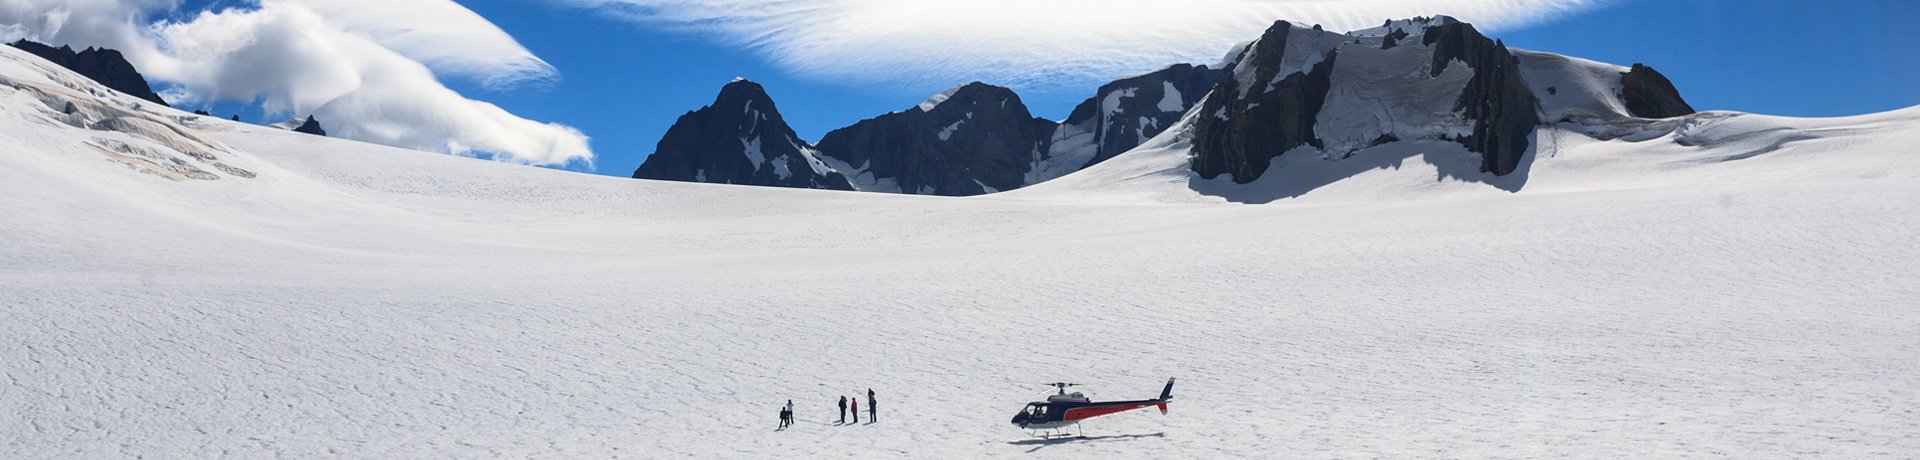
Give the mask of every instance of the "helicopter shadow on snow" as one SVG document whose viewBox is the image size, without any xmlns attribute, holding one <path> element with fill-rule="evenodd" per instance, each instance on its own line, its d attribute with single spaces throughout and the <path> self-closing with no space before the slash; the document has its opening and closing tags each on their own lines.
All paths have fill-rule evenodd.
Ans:
<svg viewBox="0 0 1920 460">
<path fill-rule="evenodd" d="M 1034 446 L 1028 453 L 1032 453 L 1049 446 L 1073 443 L 1086 443 L 1108 441 L 1127 441 L 1148 438 L 1165 438 L 1165 432 L 1155 432 L 1157 433 L 1096 436 L 1080 436 L 1032 439 L 1007 442 L 1011 445 Z"/>
</svg>

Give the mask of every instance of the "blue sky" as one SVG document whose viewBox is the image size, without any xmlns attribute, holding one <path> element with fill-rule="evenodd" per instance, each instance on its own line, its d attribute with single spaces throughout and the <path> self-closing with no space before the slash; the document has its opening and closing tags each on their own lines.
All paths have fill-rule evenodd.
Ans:
<svg viewBox="0 0 1920 460">
<path fill-rule="evenodd" d="M 1696 108 L 1802 116 L 1835 116 L 1876 112 L 1920 104 L 1920 63 L 1907 40 L 1920 35 L 1920 0 L 1869 0 L 1819 2 L 1775 0 L 1620 0 L 1488 32 L 1511 46 L 1622 64 L 1644 62 L 1667 74 Z M 593 167 L 573 164 L 567 168 L 624 177 L 639 165 L 677 116 L 710 103 L 719 88 L 737 75 L 763 83 L 800 136 L 813 141 L 829 130 L 890 111 L 903 109 L 950 85 L 973 79 L 964 71 L 915 78 L 887 75 L 871 78 L 845 78 L 820 69 L 800 70 L 773 61 L 781 55 L 751 48 L 714 31 L 637 21 L 569 2 L 599 0 L 484 0 L 460 2 L 509 34 L 559 72 L 557 81 L 493 91 L 459 79 L 448 79 L 447 85 L 469 97 L 494 103 L 521 117 L 570 125 L 592 137 Z M 1094 90 L 1097 83 L 1063 85 L 1043 79 L 1002 83 L 983 70 L 988 82 L 1015 87 L 1036 115 L 1059 119 Z"/>
</svg>

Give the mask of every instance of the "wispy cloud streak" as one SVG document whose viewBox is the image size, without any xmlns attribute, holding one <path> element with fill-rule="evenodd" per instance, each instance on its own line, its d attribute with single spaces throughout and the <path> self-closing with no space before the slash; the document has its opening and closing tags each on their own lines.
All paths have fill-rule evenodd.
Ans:
<svg viewBox="0 0 1920 460">
<path fill-rule="evenodd" d="M 650 27 L 706 35 L 722 42 L 751 48 L 783 67 L 804 76 L 850 81 L 946 82 L 975 79 L 1032 86 L 1103 81 L 1117 75 L 1176 62 L 1212 62 L 1238 43 L 1257 37 L 1273 21 L 1282 19 L 1344 31 L 1375 26 L 1389 18 L 1447 14 L 1489 29 L 1518 27 L 1588 8 L 1607 0 L 887 0 L 551 0 L 567 5 L 590 9 Z"/>
</svg>

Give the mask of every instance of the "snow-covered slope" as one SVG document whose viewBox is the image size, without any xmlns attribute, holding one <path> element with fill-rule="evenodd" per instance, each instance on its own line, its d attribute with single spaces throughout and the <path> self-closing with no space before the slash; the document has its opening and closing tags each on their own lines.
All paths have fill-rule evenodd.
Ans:
<svg viewBox="0 0 1920 460">
<path fill-rule="evenodd" d="M 1039 190 L 961 199 L 663 182 L 601 177 L 414 152 L 211 119 L 148 105 L 0 47 L 0 376 L 0 451 L 12 458 L 183 457 L 1019 457 L 1037 454 L 1076 458 L 1754 456 L 1903 457 L 1920 449 L 1919 387 L 1920 182 L 1913 171 L 1914 110 L 1830 121 L 1719 114 L 1651 124 L 1637 136 L 1597 142 L 1559 134 L 1557 154 L 1538 158 L 1520 194 L 1449 178 L 1407 190 L 1386 185 L 1443 171 L 1459 150 L 1356 152 L 1372 168 L 1302 196 L 1352 203 L 1254 206 L 1165 204 L 1205 199 L 1175 167 L 1177 132 Z M 1180 376 L 1170 414 L 1126 413 L 1086 423 L 1087 439 L 1033 441 L 1006 421 L 1048 381 L 1085 381 L 1096 398 L 1149 397 L 1168 376 Z M 871 388 L 879 394 L 879 423 L 835 427 L 832 401 Z M 775 410 L 790 398 L 799 408 L 797 427 L 775 433 Z"/>
<path fill-rule="evenodd" d="M 1171 130 L 1137 149 L 1068 177 L 1001 195 L 1006 198 L 1083 201 L 1154 202 L 1225 202 L 1264 203 L 1276 201 L 1331 202 L 1434 199 L 1637 189 L 1742 186 L 1837 180 L 1920 178 L 1920 157 L 1907 146 L 1920 145 L 1920 107 L 1844 118 L 1809 119 L 1726 112 L 1709 112 L 1663 120 L 1620 120 L 1591 124 L 1564 122 L 1537 129 L 1532 137 L 1540 144 L 1515 175 L 1499 176 L 1477 170 L 1479 156 L 1454 143 L 1439 141 L 1399 142 L 1362 149 L 1339 161 L 1304 154 L 1276 158 L 1269 173 L 1251 184 L 1234 184 L 1229 178 L 1201 179 L 1189 169 L 1191 135 L 1179 129 Z"/>
</svg>

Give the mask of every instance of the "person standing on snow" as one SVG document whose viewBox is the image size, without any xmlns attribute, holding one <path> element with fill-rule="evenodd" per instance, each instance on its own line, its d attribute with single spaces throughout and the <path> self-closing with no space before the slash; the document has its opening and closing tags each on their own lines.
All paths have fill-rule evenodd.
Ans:
<svg viewBox="0 0 1920 460">
<path fill-rule="evenodd" d="M 782 412 L 782 420 L 781 427 L 783 428 L 790 427 L 793 422 L 793 417 L 794 407 L 793 403 L 790 399 Z"/>
<path fill-rule="evenodd" d="M 840 412 L 839 424 L 845 424 L 846 422 L 848 399 L 844 395 L 840 397 L 838 404 Z"/>
<path fill-rule="evenodd" d="M 859 412 L 858 405 L 858 400 L 859 399 L 855 398 L 851 400 L 853 423 L 859 423 L 858 412 Z"/>
<path fill-rule="evenodd" d="M 870 388 L 868 392 L 869 414 L 869 423 L 873 423 L 877 422 L 877 403 L 875 399 L 875 392 Z"/>
</svg>

